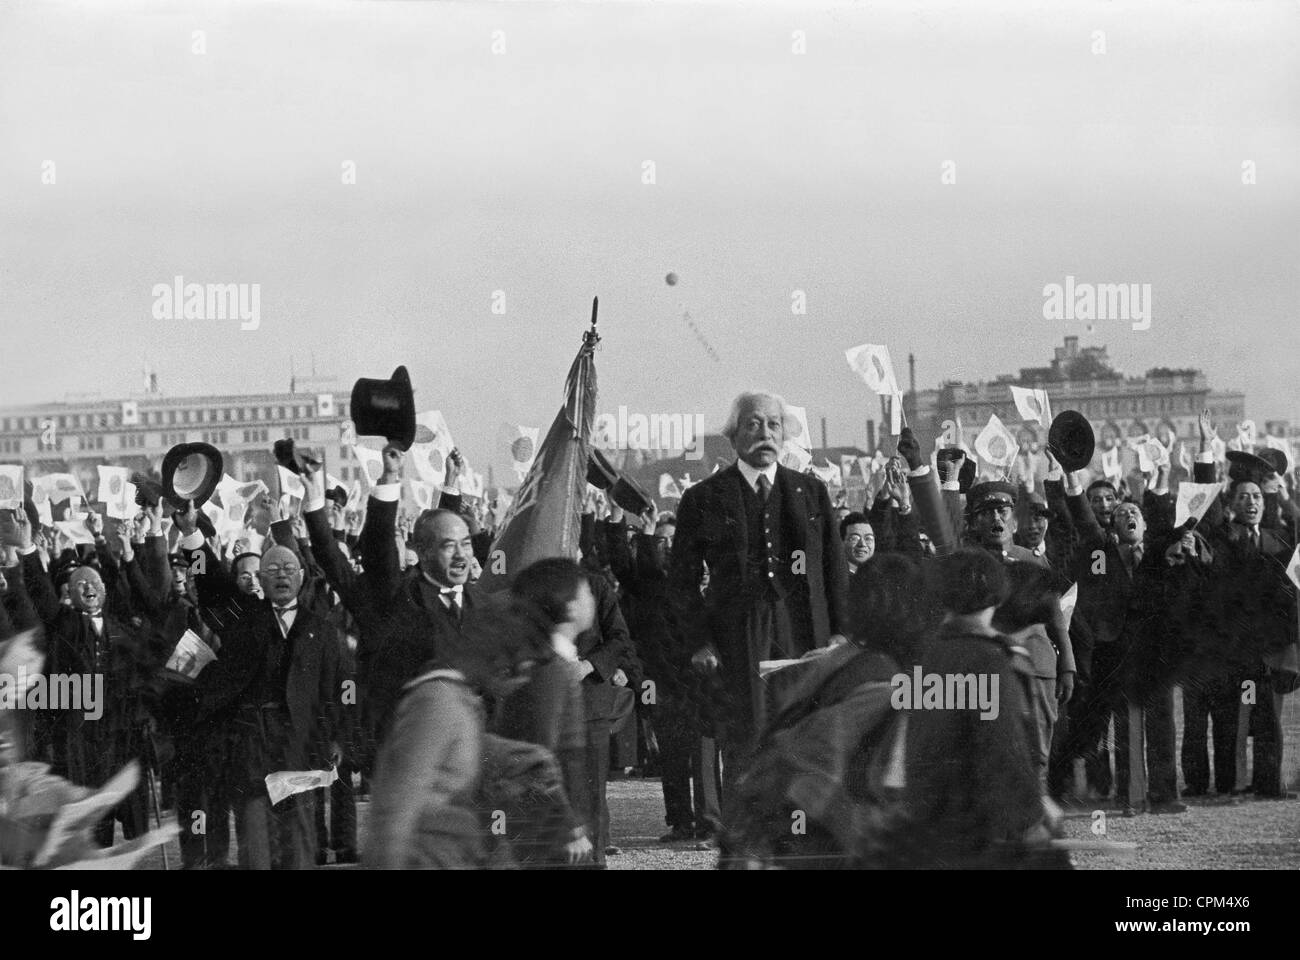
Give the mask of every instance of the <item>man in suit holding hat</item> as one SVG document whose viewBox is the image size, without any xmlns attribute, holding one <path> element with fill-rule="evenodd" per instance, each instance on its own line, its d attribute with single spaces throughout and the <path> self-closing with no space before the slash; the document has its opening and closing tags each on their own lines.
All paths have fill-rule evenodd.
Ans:
<svg viewBox="0 0 1300 960">
<path fill-rule="evenodd" d="M 246 869 L 312 869 L 317 861 L 313 791 L 299 792 L 272 804 L 264 778 L 273 772 L 327 769 L 341 760 L 336 744 L 343 691 L 339 681 L 339 645 L 333 624 L 298 602 L 305 575 L 299 558 L 286 547 L 275 545 L 263 555 L 259 575 L 265 600 L 243 592 L 207 546 L 197 528 L 197 511 L 192 504 L 174 517 L 182 536 L 179 546 L 194 570 L 201 604 L 216 623 L 221 639 L 221 655 L 200 674 L 194 687 L 176 692 L 179 716 L 195 725 L 224 721 L 231 735 L 231 782 L 229 793 L 236 815 L 240 867 Z"/>
<path fill-rule="evenodd" d="M 1236 727 L 1231 721 L 1231 707 L 1239 703 L 1250 706 L 1249 730 L 1253 740 L 1253 776 L 1249 787 L 1257 796 L 1278 797 L 1287 795 L 1281 776 L 1283 733 L 1280 720 L 1281 700 L 1274 674 L 1284 652 L 1296 642 L 1296 593 L 1286 569 L 1295 546 L 1287 529 L 1268 523 L 1265 489 L 1276 491 L 1277 475 L 1271 463 L 1246 451 L 1229 451 L 1228 517 L 1219 501 L 1213 502 L 1197 528 L 1208 537 L 1214 558 L 1212 578 L 1218 602 L 1209 611 L 1231 611 L 1229 616 L 1210 617 L 1204 628 L 1221 634 L 1218 676 L 1210 678 L 1208 691 L 1198 689 L 1185 706 L 1185 726 L 1190 732 L 1183 746 L 1184 772 L 1190 786 L 1202 792 L 1208 779 L 1205 739 L 1206 713 L 1214 717 L 1215 783 L 1220 793 L 1248 788 L 1235 780 L 1235 763 L 1229 764 L 1231 745 L 1235 745 Z M 1213 482 L 1212 423 L 1207 409 L 1200 418 L 1200 448 L 1194 468 L 1195 482 Z M 1247 690 L 1253 687 L 1254 703 L 1248 704 Z"/>
<path fill-rule="evenodd" d="M 726 781 L 732 784 L 749 761 L 765 719 L 765 691 L 758 667 L 763 660 L 797 658 L 847 632 L 844 610 L 847 575 L 827 488 L 821 481 L 777 464 L 785 438 L 786 405 L 780 396 L 762 391 L 740 394 L 733 403 L 724 432 L 736 452 L 737 462 L 691 487 L 680 501 L 670 569 L 670 585 L 683 627 L 691 632 L 692 665 L 701 671 L 718 671 L 727 699 L 723 753 Z M 700 595 L 700 570 L 707 563 L 711 578 L 707 598 Z"/>
</svg>

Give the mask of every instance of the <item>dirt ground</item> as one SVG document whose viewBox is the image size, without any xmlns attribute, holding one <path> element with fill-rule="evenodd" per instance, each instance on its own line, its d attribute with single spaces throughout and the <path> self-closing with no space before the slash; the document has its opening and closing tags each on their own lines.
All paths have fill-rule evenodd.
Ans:
<svg viewBox="0 0 1300 960">
<path fill-rule="evenodd" d="M 1066 837 L 1090 841 L 1104 839 L 1126 846 L 1106 852 L 1073 852 L 1073 861 L 1079 869 L 1300 869 L 1300 801 L 1211 798 L 1188 800 L 1185 814 L 1124 816 L 1116 805 L 1104 807 L 1104 838 L 1095 833 L 1096 813 L 1085 809 L 1068 811 Z M 612 781 L 608 789 L 612 837 L 621 852 L 607 858 L 610 870 L 713 869 L 717 853 L 690 843 L 662 844 L 656 839 L 666 831 L 660 781 L 633 779 Z M 1284 777 L 1293 791 L 1300 787 L 1300 693 L 1284 698 L 1283 724 L 1285 732 Z M 161 851 L 145 859 L 141 868 L 163 869 Z M 179 847 L 172 841 L 167 852 L 172 870 L 179 864 Z M 357 809 L 363 830 L 369 805 L 363 801 Z M 1175 713 L 1181 746 L 1181 703 L 1177 702 Z M 234 862 L 233 843 L 229 858 Z"/>
</svg>

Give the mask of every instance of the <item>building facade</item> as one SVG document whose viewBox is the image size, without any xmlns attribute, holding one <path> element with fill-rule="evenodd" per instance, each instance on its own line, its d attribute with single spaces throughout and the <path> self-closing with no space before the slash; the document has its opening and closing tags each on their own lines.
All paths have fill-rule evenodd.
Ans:
<svg viewBox="0 0 1300 960">
<path fill-rule="evenodd" d="M 1080 348 L 1077 337 L 1067 337 L 1048 367 L 1022 368 L 1018 375 L 1005 374 L 990 382 L 969 383 L 947 382 L 934 390 L 923 390 L 909 396 L 909 418 L 925 444 L 930 444 L 943 434 L 947 421 L 959 422 L 966 442 L 970 445 L 994 413 L 1023 442 L 1041 448 L 1046 442 L 1047 426 L 1022 422 L 1009 389 L 1011 385 L 1047 389 L 1054 415 L 1073 408 L 1090 420 L 1101 450 L 1122 439 L 1147 434 L 1196 441 L 1199 413 L 1208 406 L 1225 440 L 1234 435 L 1234 425 L 1245 417 L 1244 393 L 1213 390 L 1202 371 L 1157 368 L 1140 377 L 1126 377 L 1111 368 L 1105 347 Z"/>
<path fill-rule="evenodd" d="M 321 392 L 268 393 L 233 396 L 168 397 L 157 393 L 140 394 L 128 400 L 87 399 L 0 409 L 0 463 L 23 464 L 29 477 L 59 472 L 73 472 L 87 491 L 97 488 L 97 464 L 116 464 L 147 473 L 158 471 L 165 453 L 175 444 L 206 441 L 223 452 L 225 472 L 240 481 L 262 479 L 273 493 L 279 491 L 271 445 L 284 437 L 325 450 L 326 470 L 344 482 L 360 478 L 361 465 L 341 442 L 341 428 L 348 415 L 349 393 Z"/>
</svg>

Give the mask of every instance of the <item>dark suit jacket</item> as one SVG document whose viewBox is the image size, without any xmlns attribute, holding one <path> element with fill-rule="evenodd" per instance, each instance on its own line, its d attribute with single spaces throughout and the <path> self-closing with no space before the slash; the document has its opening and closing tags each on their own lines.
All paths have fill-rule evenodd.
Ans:
<svg viewBox="0 0 1300 960">
<path fill-rule="evenodd" d="M 712 644 L 723 664 L 746 664 L 746 675 L 723 676 L 739 698 L 737 707 L 752 699 L 759 666 L 750 656 L 745 633 L 749 586 L 744 580 L 748 557 L 748 530 L 743 489 L 747 482 L 735 464 L 690 487 L 680 503 L 669 578 L 678 621 L 692 651 Z M 810 623 L 812 646 L 824 647 L 833 634 L 849 634 L 846 614 L 847 572 L 827 490 L 822 481 L 778 465 L 775 477 L 783 513 L 784 548 L 791 553 L 802 551 L 805 572 L 786 602 L 793 615 Z M 706 598 L 699 591 L 703 563 L 709 564 L 710 583 Z"/>
<path fill-rule="evenodd" d="M 358 678 L 362 691 L 363 726 L 368 736 L 380 737 L 406 683 L 415 677 L 459 634 L 461 626 L 429 590 L 421 588 L 422 573 L 417 568 L 402 572 L 399 566 L 395 536 L 397 503 L 370 498 L 359 544 L 364 560 L 364 572 L 358 574 L 341 554 L 324 509 L 305 514 L 314 558 L 326 579 L 355 618 L 360 632 L 357 654 Z M 463 594 L 463 619 L 483 600 L 475 587 L 467 584 Z"/>
</svg>

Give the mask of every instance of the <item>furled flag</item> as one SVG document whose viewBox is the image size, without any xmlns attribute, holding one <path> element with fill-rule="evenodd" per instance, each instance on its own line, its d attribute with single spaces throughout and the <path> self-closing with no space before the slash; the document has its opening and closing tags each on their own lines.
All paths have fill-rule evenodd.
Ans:
<svg viewBox="0 0 1300 960">
<path fill-rule="evenodd" d="M 576 559 L 579 546 L 581 508 L 584 498 L 590 454 L 589 444 L 598 392 L 593 350 L 600 339 L 592 323 L 572 364 L 565 381 L 564 402 L 546 435 L 491 548 L 490 556 L 478 585 L 487 592 L 507 588 L 511 576 L 544 557 L 560 556 Z"/>
<path fill-rule="evenodd" d="M 361 480 L 354 480 L 348 492 L 348 496 L 345 508 L 347 510 L 356 510 L 360 509 L 364 502 L 364 494 Z"/>
<path fill-rule="evenodd" d="M 518 478 L 522 482 L 535 458 L 540 431 L 539 428 L 519 425 L 515 427 L 516 436 L 510 441 L 510 451 L 512 459 L 512 465 Z"/>
<path fill-rule="evenodd" d="M 1008 467 L 1013 464 L 1019 451 L 1018 442 L 996 415 L 992 413 L 988 423 L 976 439 L 974 445 L 980 459 L 986 463 L 1004 467 Z"/>
<path fill-rule="evenodd" d="M 52 503 L 58 503 L 68 500 L 72 497 L 78 497 L 85 501 L 86 496 L 79 482 L 72 473 L 53 473 L 40 477 L 33 481 L 34 486 L 39 484 L 48 495 L 48 500 Z"/>
<path fill-rule="evenodd" d="M 0 465 L 0 509 L 21 509 L 23 504 L 24 478 L 24 468 L 20 465 Z"/>
<path fill-rule="evenodd" d="M 845 351 L 846 358 L 851 368 L 861 376 L 871 390 L 879 395 L 893 397 L 900 393 L 887 346 L 874 344 L 863 344 Z"/>
<path fill-rule="evenodd" d="M 1178 487 L 1174 528 L 1182 527 L 1189 519 L 1199 522 L 1208 510 L 1223 487 L 1222 483 L 1201 484 L 1184 481 Z"/>
<path fill-rule="evenodd" d="M 1046 389 L 1026 388 L 1010 385 L 1014 402 L 1024 422 L 1034 421 L 1044 425 L 1051 425 L 1050 403 Z"/>
<path fill-rule="evenodd" d="M 115 519 L 130 519 L 135 516 L 136 506 L 133 501 L 127 499 L 130 471 L 124 467 L 100 465 L 96 468 L 98 472 L 98 485 L 97 496 L 99 501 L 105 504 L 107 515 Z"/>
<path fill-rule="evenodd" d="M 812 443 L 805 408 L 793 405 L 787 404 L 787 416 L 785 420 L 785 440 L 787 444 L 796 444 L 806 450 L 812 450 Z"/>
<path fill-rule="evenodd" d="M 680 499 L 682 495 L 682 491 L 672 476 L 667 473 L 662 473 L 659 478 L 659 497 L 669 499 Z"/>
<path fill-rule="evenodd" d="M 409 455 L 421 480 L 435 485 L 441 490 L 445 484 L 447 468 L 447 460 L 455 446 L 454 442 L 441 411 L 431 410 L 418 414 L 416 418 L 417 426 L 416 438 L 411 447 Z"/>
</svg>

